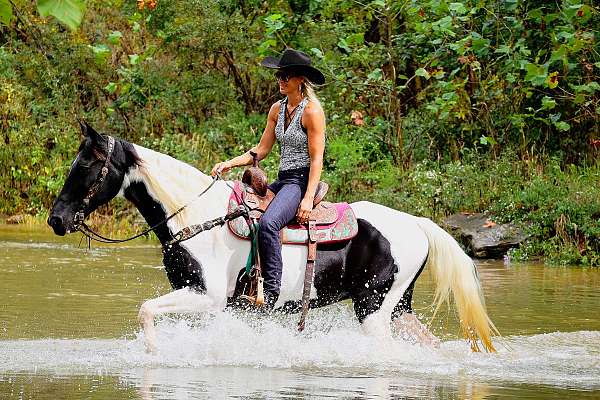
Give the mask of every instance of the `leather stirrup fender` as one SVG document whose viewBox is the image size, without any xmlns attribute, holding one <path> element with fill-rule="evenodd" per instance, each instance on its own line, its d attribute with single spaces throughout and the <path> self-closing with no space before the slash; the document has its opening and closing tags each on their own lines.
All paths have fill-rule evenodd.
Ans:
<svg viewBox="0 0 600 400">
<path fill-rule="evenodd" d="M 305 273 L 302 301 L 302 306 L 300 320 L 298 326 L 298 331 L 302 332 L 305 327 L 305 320 L 309 310 L 310 302 L 310 296 L 314 273 L 314 269 L 316 258 L 317 239 L 316 238 L 316 222 L 313 220 L 309 220 L 308 225 L 309 238 L 308 247 L 307 261 Z"/>
</svg>

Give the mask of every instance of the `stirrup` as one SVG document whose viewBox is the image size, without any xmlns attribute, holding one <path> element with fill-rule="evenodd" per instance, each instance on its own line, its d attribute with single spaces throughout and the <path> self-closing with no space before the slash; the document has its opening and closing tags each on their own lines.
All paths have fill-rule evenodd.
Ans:
<svg viewBox="0 0 600 400">
<path fill-rule="evenodd" d="M 265 303 L 264 294 L 264 290 L 263 286 L 264 278 L 258 276 L 257 281 L 257 287 L 256 292 L 254 296 L 250 295 L 240 295 L 239 298 L 259 307 L 263 307 Z"/>
</svg>

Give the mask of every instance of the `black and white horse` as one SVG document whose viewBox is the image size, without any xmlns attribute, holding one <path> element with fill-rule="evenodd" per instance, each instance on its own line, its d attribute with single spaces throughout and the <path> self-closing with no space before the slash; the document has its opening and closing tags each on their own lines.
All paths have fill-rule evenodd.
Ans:
<svg viewBox="0 0 600 400">
<path fill-rule="evenodd" d="M 423 332 L 423 327 L 414 316 L 410 307 L 413 286 L 424 266 L 430 269 L 437 285 L 434 304 L 437 309 L 452 292 L 464 334 L 471 342 L 473 350 L 479 350 L 478 341 L 489 351 L 495 351 L 490 339 L 495 329 L 486 312 L 475 266 L 453 238 L 429 219 L 417 217 L 369 202 L 358 202 L 351 205 L 359 221 L 359 230 L 356 237 L 345 243 L 319 246 L 312 295 L 311 306 L 322 306 L 351 298 L 358 319 L 367 334 L 388 338 L 391 333 L 391 322 L 407 325 Z M 196 195 L 213 183 L 211 178 L 189 165 L 152 150 L 117 139 L 108 151 L 108 136 L 99 134 L 87 124 L 82 124 L 84 137 L 64 185 L 51 210 L 48 222 L 56 234 L 63 235 L 77 229 L 76 213 L 83 209 L 85 217 L 116 196 L 123 196 L 134 204 L 151 227 L 186 204 L 191 203 L 185 210 L 154 230 L 163 245 L 183 228 L 225 215 L 232 186 L 219 180 L 199 199 Z M 156 341 L 154 317 L 167 313 L 222 312 L 235 290 L 238 275 L 250 251 L 250 242 L 238 239 L 226 226 L 220 226 L 174 246 L 166 252 L 163 261 L 168 278 L 174 290 L 170 293 L 144 302 L 139 313 L 148 348 L 153 349 Z M 289 305 L 301 300 L 307 248 L 296 245 L 284 245 L 282 252 L 284 264 L 281 292 L 276 308 L 285 305 L 284 309 L 298 309 Z M 109 167 L 100 186 L 95 185 L 103 167 Z M 83 203 L 94 185 L 93 196 Z"/>
</svg>

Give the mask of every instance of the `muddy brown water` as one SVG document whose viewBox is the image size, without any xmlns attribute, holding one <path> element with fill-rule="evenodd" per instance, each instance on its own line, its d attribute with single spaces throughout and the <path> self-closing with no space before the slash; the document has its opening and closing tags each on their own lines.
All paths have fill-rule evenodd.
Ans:
<svg viewBox="0 0 600 400">
<path fill-rule="evenodd" d="M 144 300 L 170 291 L 162 266 L 160 248 L 153 242 L 139 241 L 126 246 L 78 248 L 78 235 L 60 239 L 44 229 L 0 225 L 0 399 L 199 399 L 228 398 L 272 399 L 321 398 L 493 399 L 500 398 L 536 399 L 557 398 L 600 399 L 600 270 L 497 262 L 478 262 L 478 266 L 490 316 L 504 336 L 496 341 L 498 354 L 472 354 L 459 335 L 453 311 L 444 313 L 432 323 L 433 331 L 444 339 L 440 350 L 424 349 L 399 338 L 388 344 L 363 336 L 348 304 L 339 304 L 310 312 L 305 334 L 295 333 L 296 317 L 259 318 L 243 314 L 229 314 L 164 317 L 157 324 L 159 351 L 157 355 L 146 355 L 136 319 L 139 306 Z M 429 321 L 432 284 L 426 275 L 416 284 L 414 305 L 423 321 Z"/>
</svg>

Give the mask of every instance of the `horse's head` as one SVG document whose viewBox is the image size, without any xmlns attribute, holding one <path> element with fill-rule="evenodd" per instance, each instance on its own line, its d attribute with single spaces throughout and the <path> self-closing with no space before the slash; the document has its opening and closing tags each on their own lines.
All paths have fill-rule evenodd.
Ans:
<svg viewBox="0 0 600 400">
<path fill-rule="evenodd" d="M 135 154 L 131 154 L 124 149 L 123 142 L 98 133 L 86 123 L 80 123 L 83 137 L 77 156 L 73 162 L 63 187 L 52 208 L 47 222 L 53 229 L 56 234 L 61 236 L 76 230 L 81 221 L 100 206 L 107 203 L 119 193 L 125 176 L 130 167 L 136 164 Z M 103 167 L 107 168 L 103 174 Z"/>
</svg>

